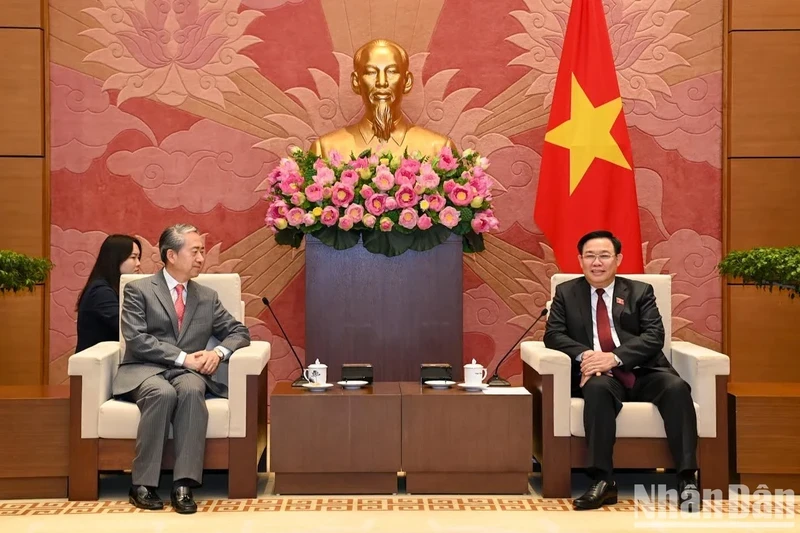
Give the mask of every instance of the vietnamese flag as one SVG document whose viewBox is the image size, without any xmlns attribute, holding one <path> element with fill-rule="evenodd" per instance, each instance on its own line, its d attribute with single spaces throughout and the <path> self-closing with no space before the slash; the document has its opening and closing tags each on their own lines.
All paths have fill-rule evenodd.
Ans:
<svg viewBox="0 0 800 533">
<path fill-rule="evenodd" d="M 562 272 L 581 273 L 576 242 L 586 233 L 596 230 L 609 230 L 620 239 L 624 258 L 619 268 L 619 273 L 643 273 L 643 264 L 639 216 L 630 141 L 625 120 L 602 0 L 572 0 L 571 8 L 560 62 L 543 150 L 534 215 L 535 221 L 553 247 L 558 265 Z"/>
</svg>

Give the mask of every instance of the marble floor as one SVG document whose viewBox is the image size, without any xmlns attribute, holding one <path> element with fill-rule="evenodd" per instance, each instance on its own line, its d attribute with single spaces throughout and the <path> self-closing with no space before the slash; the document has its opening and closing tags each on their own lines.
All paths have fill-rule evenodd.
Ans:
<svg viewBox="0 0 800 533">
<path fill-rule="evenodd" d="M 537 475 L 532 475 L 529 494 L 502 496 L 459 495 L 425 496 L 404 494 L 400 483 L 398 494 L 390 496 L 331 496 L 307 497 L 281 496 L 273 494 L 274 476 L 266 473 L 260 476 L 258 500 L 225 500 L 227 475 L 206 474 L 203 487 L 194 492 L 201 509 L 196 515 L 180 516 L 168 507 L 162 512 L 139 511 L 127 503 L 128 474 L 102 476 L 99 502 L 68 502 L 64 500 L 20 500 L 0 501 L 0 533 L 77 533 L 212 532 L 229 533 L 284 532 L 313 533 L 410 532 L 465 533 L 491 532 L 502 533 L 531 532 L 544 533 L 600 531 L 668 531 L 681 529 L 681 533 L 714 529 L 729 531 L 749 531 L 800 530 L 793 499 L 773 498 L 761 503 L 756 499 L 705 502 L 703 513 L 683 514 L 670 505 L 649 505 L 633 487 L 665 484 L 672 487 L 673 475 L 660 473 L 620 474 L 617 479 L 620 486 L 620 503 L 597 511 L 574 511 L 568 499 L 542 499 Z M 589 481 L 577 472 L 573 477 L 574 497 L 584 491 Z M 168 498 L 170 480 L 165 475 L 158 493 Z"/>
</svg>

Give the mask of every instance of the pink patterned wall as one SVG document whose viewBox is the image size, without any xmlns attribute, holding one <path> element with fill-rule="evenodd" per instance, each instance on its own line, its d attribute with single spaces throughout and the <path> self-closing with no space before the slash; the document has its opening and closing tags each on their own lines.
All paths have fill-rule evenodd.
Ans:
<svg viewBox="0 0 800 533">
<path fill-rule="evenodd" d="M 238 272 L 243 278 L 248 324 L 255 337 L 273 342 L 269 384 L 288 378 L 295 368 L 287 343 L 256 297 L 270 296 L 299 354 L 304 357 L 304 251 L 277 246 L 264 225 L 263 179 L 291 144 L 307 147 L 316 136 L 356 121 L 361 113 L 361 101 L 348 88 L 353 51 L 372 38 L 391 38 L 407 48 L 417 83 L 404 105 L 410 120 L 450 136 L 461 149 L 473 147 L 491 159 L 501 231 L 487 239 L 487 252 L 464 259 L 464 358 L 491 364 L 499 360 L 549 298 L 549 278 L 557 269 L 550 249 L 532 218 L 542 144 L 570 1 L 559 0 L 50 0 L 52 127 L 52 257 L 56 267 L 52 279 L 50 336 L 51 382 L 66 380 L 66 363 L 76 344 L 74 303 L 105 235 L 117 232 L 138 235 L 145 245 L 144 272 L 159 268 L 155 244 L 162 227 L 180 221 L 196 224 L 206 236 L 208 272 Z M 634 154 L 647 272 L 673 274 L 673 335 L 715 348 L 721 344 L 721 296 L 715 266 L 721 255 L 721 188 L 722 0 L 604 0 Z M 521 367 L 518 357 L 505 365 L 503 373 L 519 383 Z"/>
</svg>

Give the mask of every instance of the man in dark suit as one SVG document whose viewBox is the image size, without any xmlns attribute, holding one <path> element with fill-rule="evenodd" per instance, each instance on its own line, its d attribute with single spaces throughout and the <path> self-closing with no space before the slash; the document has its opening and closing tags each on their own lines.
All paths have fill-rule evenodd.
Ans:
<svg viewBox="0 0 800 533">
<path fill-rule="evenodd" d="M 613 448 L 616 436 L 616 418 L 624 401 L 652 402 L 658 409 L 663 419 L 669 446 L 677 468 L 681 509 L 698 510 L 701 499 L 696 474 L 697 421 L 689 386 L 675 371 L 663 353 L 665 333 L 652 285 L 615 276 L 623 256 L 621 242 L 608 231 L 596 231 L 583 236 L 578 243 L 578 258 L 585 276 L 557 285 L 544 335 L 545 347 L 566 353 L 572 360 L 572 395 L 584 399 L 584 425 L 588 450 L 588 472 L 594 481 L 588 491 L 573 502 L 576 509 L 595 509 L 617 500 L 617 487 L 613 479 Z"/>
<path fill-rule="evenodd" d="M 137 403 L 141 413 L 132 472 L 133 485 L 129 494 L 130 502 L 140 508 L 154 510 L 163 508 L 163 503 L 155 491 L 159 483 L 163 450 L 171 425 L 174 433 L 175 456 L 174 479 L 171 500 L 173 508 L 180 514 L 194 513 L 197 508 L 191 489 L 201 483 L 208 415 L 205 399 L 206 393 L 227 398 L 227 387 L 211 379 L 219 364 L 230 357 L 231 353 L 250 344 L 249 330 L 224 309 L 215 291 L 190 280 L 199 274 L 204 261 L 204 248 L 201 236 L 192 225 L 180 224 L 165 229 L 159 240 L 160 255 L 166 267 L 155 275 L 128 283 L 125 287 L 121 315 L 121 327 L 126 349 L 113 384 L 113 395 Z M 222 343 L 212 350 L 205 350 L 212 336 Z"/>
</svg>

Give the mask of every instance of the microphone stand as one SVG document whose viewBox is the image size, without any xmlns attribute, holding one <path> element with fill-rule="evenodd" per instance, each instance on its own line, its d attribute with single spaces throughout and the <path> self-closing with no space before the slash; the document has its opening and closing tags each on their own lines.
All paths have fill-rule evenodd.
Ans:
<svg viewBox="0 0 800 533">
<path fill-rule="evenodd" d="M 292 383 L 292 387 L 303 387 L 304 384 L 309 382 L 303 374 L 305 369 L 287 335 L 270 305 L 269 299 L 266 297 L 262 297 L 262 302 L 270 311 L 281 331 L 284 337 L 289 345 L 290 349 L 299 365 L 302 374 Z"/>
<path fill-rule="evenodd" d="M 536 319 L 527 329 L 519 339 L 512 346 L 496 366 L 495 371 L 490 379 L 487 383 L 489 387 L 506 387 L 511 386 L 509 382 L 499 377 L 498 372 L 500 367 L 505 360 L 512 352 L 518 343 L 520 343 L 534 326 L 538 323 L 540 319 L 547 315 L 548 311 L 545 307 Z"/>
</svg>

